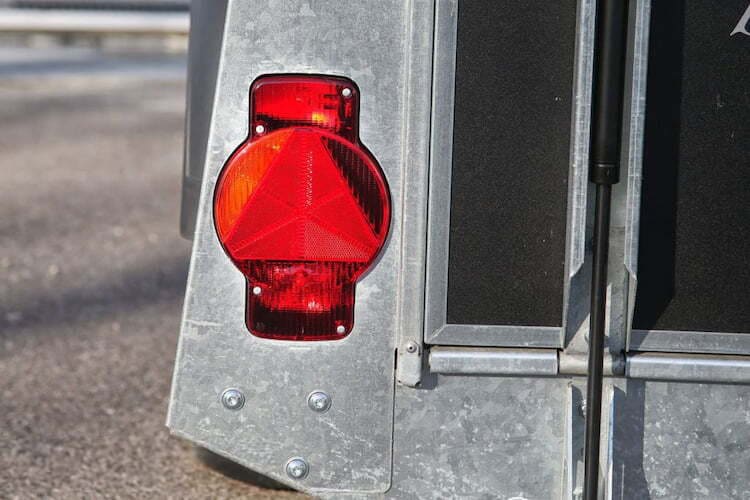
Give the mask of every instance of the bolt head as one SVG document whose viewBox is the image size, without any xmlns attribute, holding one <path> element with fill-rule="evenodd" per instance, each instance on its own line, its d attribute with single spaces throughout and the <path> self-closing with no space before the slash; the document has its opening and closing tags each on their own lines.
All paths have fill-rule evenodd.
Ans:
<svg viewBox="0 0 750 500">
<path fill-rule="evenodd" d="M 308 406 L 311 410 L 319 413 L 323 413 L 329 410 L 333 401 L 330 396 L 324 392 L 320 391 L 315 391 L 310 393 L 307 400 Z"/>
<path fill-rule="evenodd" d="M 309 467 L 307 463 L 304 459 L 300 458 L 291 458 L 287 463 L 285 468 L 288 476 L 293 479 L 304 479 L 307 475 L 309 471 Z"/>
<path fill-rule="evenodd" d="M 243 407 L 245 402 L 245 398 L 243 393 L 237 389 L 229 388 L 224 391 L 221 396 L 221 401 L 224 407 L 230 410 L 238 410 Z"/>
</svg>

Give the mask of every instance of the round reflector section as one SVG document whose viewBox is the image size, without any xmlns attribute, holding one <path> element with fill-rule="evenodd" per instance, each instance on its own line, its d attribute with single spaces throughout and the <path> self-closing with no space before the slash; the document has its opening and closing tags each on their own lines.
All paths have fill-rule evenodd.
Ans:
<svg viewBox="0 0 750 500">
<path fill-rule="evenodd" d="M 228 159 L 219 176 L 215 190 L 214 217 L 217 233 L 225 251 L 247 280 L 246 325 L 251 332 L 260 337 L 293 340 L 330 340 L 346 337 L 353 327 L 355 283 L 374 261 L 386 238 L 390 220 L 390 199 L 384 176 L 372 155 L 361 145 L 357 136 L 359 94 L 354 84 L 346 78 L 296 75 L 274 75 L 258 78 L 251 88 L 250 136 Z"/>
</svg>

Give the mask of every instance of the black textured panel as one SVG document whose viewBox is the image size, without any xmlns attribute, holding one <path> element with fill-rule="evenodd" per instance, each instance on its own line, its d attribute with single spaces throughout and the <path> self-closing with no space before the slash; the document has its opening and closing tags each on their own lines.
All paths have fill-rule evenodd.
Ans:
<svg viewBox="0 0 750 500">
<path fill-rule="evenodd" d="M 574 65 L 576 0 L 533 2 L 522 0 L 486 1 L 464 0 L 459 2 L 454 133 L 447 319 L 452 324 L 561 326 L 564 271 L 565 237 Z"/>
<path fill-rule="evenodd" d="M 638 278 L 639 282 L 635 308 L 634 327 L 638 329 L 750 332 L 750 36 L 731 33 L 748 7 L 748 0 L 725 0 L 719 1 L 690 0 L 652 3 L 649 65 Z"/>
</svg>

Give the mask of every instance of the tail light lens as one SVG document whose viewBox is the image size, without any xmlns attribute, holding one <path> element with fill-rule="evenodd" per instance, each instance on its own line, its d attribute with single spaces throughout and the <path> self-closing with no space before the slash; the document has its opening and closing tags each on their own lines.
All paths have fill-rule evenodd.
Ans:
<svg viewBox="0 0 750 500">
<path fill-rule="evenodd" d="M 250 88 L 250 134 L 225 163 L 217 182 L 214 201 L 214 219 L 218 236 L 227 254 L 247 279 L 246 325 L 253 334 L 265 338 L 296 340 L 330 340 L 346 337 L 353 327 L 355 282 L 371 265 L 384 244 L 390 223 L 390 200 L 388 188 L 380 167 L 358 138 L 359 91 L 353 82 L 341 77 L 297 75 L 267 75 L 257 79 Z"/>
</svg>

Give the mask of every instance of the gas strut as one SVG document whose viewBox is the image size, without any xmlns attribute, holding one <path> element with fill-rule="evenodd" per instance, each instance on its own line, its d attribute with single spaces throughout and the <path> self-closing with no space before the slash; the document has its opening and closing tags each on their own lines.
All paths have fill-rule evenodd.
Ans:
<svg viewBox="0 0 750 500">
<path fill-rule="evenodd" d="M 628 11 L 628 0 L 597 0 L 596 23 L 590 152 L 589 180 L 596 185 L 596 192 L 589 343 L 586 416 L 584 496 L 585 500 L 598 500 L 603 352 L 605 322 L 611 198 L 612 185 L 619 181 L 619 166 Z"/>
</svg>

